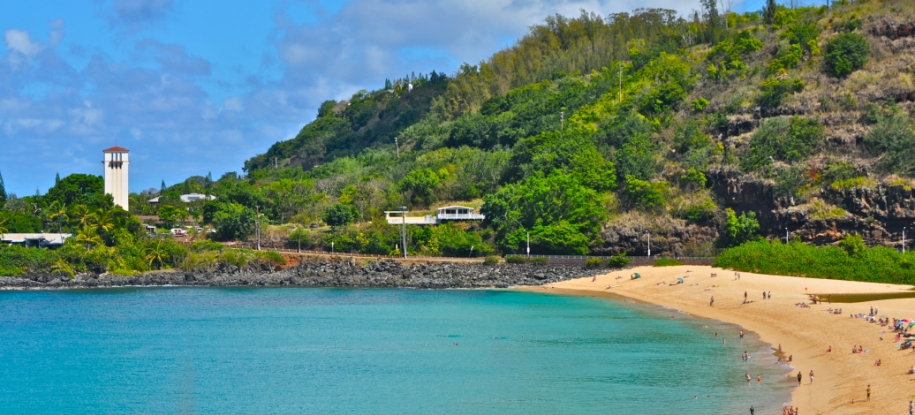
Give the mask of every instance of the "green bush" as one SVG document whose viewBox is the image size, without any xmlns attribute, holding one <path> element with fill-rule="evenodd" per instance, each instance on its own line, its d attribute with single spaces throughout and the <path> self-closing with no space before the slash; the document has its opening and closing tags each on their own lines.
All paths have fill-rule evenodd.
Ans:
<svg viewBox="0 0 915 415">
<path fill-rule="evenodd" d="M 608 267 L 614 269 L 619 269 L 623 268 L 629 264 L 631 260 L 627 256 L 626 252 L 623 252 L 611 257 L 608 262 Z"/>
<path fill-rule="evenodd" d="M 861 35 L 854 33 L 842 33 L 828 43 L 826 47 L 825 64 L 827 72 L 836 77 L 842 78 L 854 71 L 863 68 L 867 61 L 870 55 L 870 46 L 866 38 Z"/>
<path fill-rule="evenodd" d="M 653 266 L 655 267 L 676 266 L 682 265 L 684 264 L 680 261 L 675 259 L 667 258 L 659 258 L 654 262 Z"/>
<path fill-rule="evenodd" d="M 726 219 L 724 226 L 727 237 L 733 245 L 738 245 L 745 242 L 758 238 L 758 233 L 760 226 L 753 211 L 745 212 L 738 216 L 732 208 L 725 209 Z"/>
<path fill-rule="evenodd" d="M 602 265 L 602 260 L 599 258 L 588 258 L 585 263 L 585 267 L 588 268 L 598 268 Z"/>
<path fill-rule="evenodd" d="M 761 88 L 761 93 L 756 100 L 757 104 L 765 108 L 774 108 L 781 105 L 785 97 L 792 93 L 803 91 L 805 85 L 800 79 L 788 80 L 780 80 L 774 77 L 770 77 L 763 81 Z"/>
<path fill-rule="evenodd" d="M 880 163 L 883 168 L 889 172 L 908 175 L 915 174 L 915 164 L 913 160 L 915 156 L 915 133 L 908 118 L 903 114 L 898 114 L 890 117 L 882 118 L 865 137 L 864 141 L 871 153 L 876 156 L 882 156 Z"/>
<path fill-rule="evenodd" d="M 483 263 L 486 265 L 496 265 L 500 263 L 500 258 L 497 256 L 486 256 Z"/>
<path fill-rule="evenodd" d="M 725 251 L 716 258 L 715 266 L 740 271 L 779 275 L 902 284 L 915 284 L 915 252 L 910 251 L 904 254 L 890 248 L 879 246 L 868 249 L 860 237 L 849 235 L 837 246 L 826 246 L 818 247 L 797 241 L 787 244 L 777 241 L 751 241 Z"/>
<path fill-rule="evenodd" d="M 773 159 L 789 162 L 794 162 L 802 160 L 812 154 L 825 136 L 825 129 L 818 120 L 795 117 L 777 117 L 766 121 L 755 131 L 750 143 L 748 152 L 741 162 L 741 169 L 746 172 L 755 171 L 761 167 L 771 165 Z"/>
</svg>

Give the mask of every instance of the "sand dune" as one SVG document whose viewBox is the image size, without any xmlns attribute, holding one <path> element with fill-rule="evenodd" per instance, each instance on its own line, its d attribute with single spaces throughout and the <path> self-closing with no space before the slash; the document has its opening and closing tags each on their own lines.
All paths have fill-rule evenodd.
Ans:
<svg viewBox="0 0 915 415">
<path fill-rule="evenodd" d="M 915 364 L 915 351 L 900 351 L 892 333 L 877 325 L 849 317 L 853 313 L 869 313 L 871 307 L 878 307 L 880 315 L 898 318 L 915 318 L 915 298 L 885 300 L 848 304 L 823 303 L 802 308 L 794 304 L 809 301 L 806 293 L 878 293 L 908 291 L 912 286 L 800 278 L 741 273 L 741 279 L 735 280 L 733 271 L 700 266 L 680 266 L 663 268 L 643 267 L 601 275 L 593 283 L 591 278 L 572 280 L 541 287 L 525 287 L 524 290 L 564 294 L 602 296 L 620 296 L 677 309 L 693 315 L 734 323 L 759 334 L 763 341 L 782 347 L 784 354 L 793 356 L 794 382 L 798 371 L 803 372 L 803 383 L 792 393 L 793 405 L 799 408 L 801 414 L 907 414 L 908 404 L 915 394 L 915 376 L 906 372 Z M 853 345 L 862 345 L 869 352 L 861 354 L 851 354 Z M 825 312 L 829 308 L 843 308 L 843 315 L 836 315 Z M 872 389 L 871 401 L 866 401 L 866 389 L 869 384 Z M 772 292 L 772 299 L 763 300 L 762 291 Z M 816 373 L 813 385 L 808 376 L 810 369 Z M 629 280 L 632 273 L 640 273 L 642 279 Z M 745 291 L 752 303 L 743 304 Z M 876 359 L 882 359 L 882 367 L 873 366 Z M 677 277 L 684 277 L 685 283 L 676 285 Z M 708 303 L 713 295 L 716 301 L 712 308 Z M 727 335 L 736 340 L 739 334 L 735 332 Z M 786 382 L 790 379 L 774 379 L 770 381 Z M 830 345 L 833 352 L 826 353 Z"/>
</svg>

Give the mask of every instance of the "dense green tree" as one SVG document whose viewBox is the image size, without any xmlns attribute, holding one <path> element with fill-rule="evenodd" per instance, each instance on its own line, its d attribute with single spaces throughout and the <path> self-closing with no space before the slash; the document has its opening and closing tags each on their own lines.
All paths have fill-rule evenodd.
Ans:
<svg viewBox="0 0 915 415">
<path fill-rule="evenodd" d="M 484 197 L 483 213 L 487 215 L 487 219 L 498 233 L 498 242 L 502 247 L 515 252 L 526 238 L 526 231 L 531 232 L 531 245 L 541 248 L 541 252 L 560 253 L 587 253 L 590 245 L 606 217 L 602 195 L 580 182 L 573 176 L 556 169 L 549 176 L 535 175 L 518 184 L 505 186 L 496 193 Z"/>
<path fill-rule="evenodd" d="M 16 233 L 31 233 L 43 231 L 41 221 L 37 216 L 26 213 L 22 213 L 5 210 L 0 210 L 0 221 L 4 222 L 4 227 L 8 230 L 5 232 Z"/>
<path fill-rule="evenodd" d="M 413 204 L 425 207 L 431 205 L 436 199 L 436 191 L 441 181 L 440 174 L 433 171 L 427 168 L 413 170 L 398 183 L 398 189 L 403 192 L 408 192 L 410 195 L 410 199 Z"/>
<path fill-rule="evenodd" d="M 217 231 L 216 237 L 221 240 L 244 240 L 253 233 L 255 225 L 255 214 L 254 210 L 237 203 L 212 203 L 211 220 Z"/>
<path fill-rule="evenodd" d="M 732 208 L 725 209 L 726 215 L 724 226 L 727 236 L 733 245 L 738 245 L 759 238 L 758 234 L 760 226 L 756 218 L 756 213 L 751 211 L 742 213 L 738 216 Z"/>
<path fill-rule="evenodd" d="M 325 223 L 334 228 L 344 226 L 352 222 L 355 216 L 352 207 L 341 204 L 335 204 L 326 208 L 322 218 Z"/>
<path fill-rule="evenodd" d="M 99 176 L 83 174 L 72 174 L 64 178 L 47 192 L 41 199 L 42 206 L 49 206 L 56 202 L 60 204 L 68 206 L 78 204 L 86 205 L 92 208 L 108 209 L 113 205 L 113 200 L 110 195 L 104 194 L 104 180 Z"/>
<path fill-rule="evenodd" d="M 856 70 L 863 68 L 867 61 L 870 55 L 870 45 L 866 38 L 858 33 L 842 33 L 828 43 L 826 47 L 826 53 L 824 63 L 828 72 L 834 76 L 841 78 L 846 76 Z"/>
<path fill-rule="evenodd" d="M 3 180 L 2 173 L 0 173 L 0 207 L 1 209 L 7 200 L 7 195 L 4 182 Z"/>
</svg>

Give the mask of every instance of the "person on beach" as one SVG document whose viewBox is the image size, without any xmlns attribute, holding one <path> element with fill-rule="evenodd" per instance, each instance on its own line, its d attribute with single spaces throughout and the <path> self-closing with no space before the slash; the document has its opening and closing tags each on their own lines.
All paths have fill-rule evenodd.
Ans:
<svg viewBox="0 0 915 415">
<path fill-rule="evenodd" d="M 771 299 L 772 295 L 771 296 L 771 291 L 768 291 L 768 299 Z"/>
<path fill-rule="evenodd" d="M 911 400 L 910 399 L 909 406 L 909 415 L 915 415 L 915 401 Z M 752 409 L 751 412 L 752 414 Z"/>
<path fill-rule="evenodd" d="M 810 383 L 812 384 L 814 380 L 814 373 L 812 369 L 809 373 Z"/>
<path fill-rule="evenodd" d="M 710 301 L 710 306 L 713 306 L 714 304 L 714 296 L 711 296 Z"/>
<path fill-rule="evenodd" d="M 867 401 L 871 400 L 870 399 L 871 393 L 871 387 L 872 386 L 868 385 L 866 391 L 867 397 Z"/>
<path fill-rule="evenodd" d="M 765 301 L 767 298 L 766 293 L 767 292 L 763 291 L 762 296 Z"/>
<path fill-rule="evenodd" d="M 799 371 L 797 375 L 798 386 L 799 385 L 800 387 L 802 380 L 802 373 Z"/>
<path fill-rule="evenodd" d="M 831 345 L 829 345 L 827 351 L 827 353 L 831 353 L 832 351 Z"/>
<path fill-rule="evenodd" d="M 744 303 L 746 303 L 748 298 L 748 293 L 749 292 L 745 291 L 744 296 Z"/>
</svg>

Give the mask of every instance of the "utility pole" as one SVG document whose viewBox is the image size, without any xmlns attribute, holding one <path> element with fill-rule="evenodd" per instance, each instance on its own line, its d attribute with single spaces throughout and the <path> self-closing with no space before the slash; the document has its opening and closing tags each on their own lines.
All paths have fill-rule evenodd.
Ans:
<svg viewBox="0 0 915 415">
<path fill-rule="evenodd" d="M 331 243 L 332 251 L 332 256 L 334 253 L 334 246 L 335 242 L 333 240 Z"/>
<path fill-rule="evenodd" d="M 256 216 L 255 220 L 256 228 L 256 250 L 260 251 L 260 240 L 259 219 L 259 207 L 260 206 L 256 205 Z"/>
<path fill-rule="evenodd" d="M 404 258 L 407 258 L 407 250 L 405 226 L 406 224 L 406 206 L 401 206 L 402 212 L 402 241 L 403 251 L 402 253 Z"/>
<path fill-rule="evenodd" d="M 650 242 L 650 231 L 648 234 L 648 239 L 647 237 L 648 243 L 648 257 L 652 256 L 651 255 Z"/>
<path fill-rule="evenodd" d="M 622 94 L 621 90 L 622 82 L 622 71 L 623 65 L 621 64 L 619 64 L 619 102 L 621 105 Z"/>
<path fill-rule="evenodd" d="M 788 229 L 786 226 L 785 230 L 786 228 L 786 238 L 785 240 L 786 246 L 789 242 L 789 236 Z"/>
</svg>

